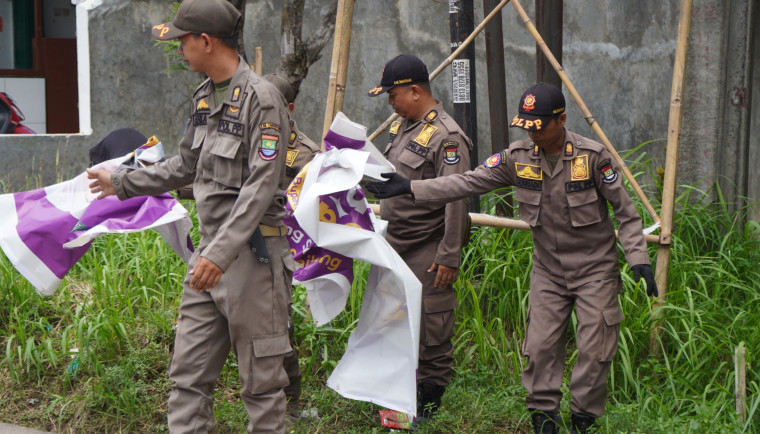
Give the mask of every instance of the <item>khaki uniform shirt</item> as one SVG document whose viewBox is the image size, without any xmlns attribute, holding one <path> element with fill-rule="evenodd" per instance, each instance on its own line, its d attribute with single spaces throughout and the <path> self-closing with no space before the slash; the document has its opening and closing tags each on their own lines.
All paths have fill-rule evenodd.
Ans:
<svg viewBox="0 0 760 434">
<path fill-rule="evenodd" d="M 394 121 L 390 128 L 390 141 L 383 154 L 395 167 L 398 173 L 412 180 L 422 180 L 462 173 L 470 169 L 471 141 L 451 117 L 444 111 L 439 101 L 435 108 L 429 112 L 418 122 L 411 122 L 405 119 Z M 397 252 L 402 254 L 427 242 L 440 241 L 436 257 L 429 259 L 438 264 L 456 268 L 459 264 L 459 258 L 468 218 L 469 199 L 464 195 L 464 199 L 444 205 L 436 204 L 426 204 L 415 206 L 413 196 L 404 195 L 381 201 L 381 217 L 389 222 L 386 239 Z"/>
<path fill-rule="evenodd" d="M 291 130 L 288 143 L 286 163 L 286 178 L 289 185 L 295 177 L 303 168 L 306 164 L 310 162 L 316 153 L 320 152 L 320 147 L 308 137 L 300 131 L 295 121 L 291 119 Z"/>
<path fill-rule="evenodd" d="M 534 271 L 560 284 L 573 288 L 592 281 L 619 276 L 619 261 L 614 229 L 608 210 L 608 203 L 612 205 L 619 227 L 619 236 L 628 264 L 649 264 L 646 242 L 642 232 L 641 218 L 629 197 L 616 164 L 603 145 L 568 131 L 562 155 L 552 174 L 542 152 L 529 140 L 513 142 L 508 149 L 489 158 L 484 165 L 466 174 L 412 184 L 416 201 L 422 204 L 487 192 L 500 187 L 514 185 L 521 219 L 531 226 L 534 243 Z"/>
<path fill-rule="evenodd" d="M 192 183 L 197 205 L 200 234 L 200 256 L 207 258 L 225 271 L 243 248 L 247 249 L 247 241 L 260 223 L 272 226 L 281 226 L 285 203 L 284 190 L 287 186 L 285 178 L 285 160 L 290 128 L 289 116 L 284 98 L 274 85 L 255 74 L 241 58 L 223 101 L 215 102 L 213 81 L 207 80 L 198 87 L 193 95 L 191 115 L 186 132 L 180 143 L 178 155 L 145 169 L 112 174 L 112 180 L 118 196 L 122 200 L 133 196 L 158 194 Z"/>
</svg>

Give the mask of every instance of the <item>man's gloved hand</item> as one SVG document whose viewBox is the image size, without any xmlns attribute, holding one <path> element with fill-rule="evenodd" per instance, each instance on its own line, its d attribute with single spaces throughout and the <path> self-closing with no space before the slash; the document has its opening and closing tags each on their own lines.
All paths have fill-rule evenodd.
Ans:
<svg viewBox="0 0 760 434">
<path fill-rule="evenodd" d="M 389 180 L 382 182 L 370 182 L 366 184 L 366 189 L 374 194 L 379 199 L 384 199 L 406 194 L 410 194 L 412 193 L 410 180 L 394 172 L 381 173 L 382 177 Z"/>
<path fill-rule="evenodd" d="M 639 264 L 631 267 L 634 273 L 634 281 L 639 282 L 642 276 L 646 282 L 647 290 L 647 295 L 650 296 L 657 297 L 659 294 L 654 275 L 651 266 L 648 264 Z"/>
</svg>

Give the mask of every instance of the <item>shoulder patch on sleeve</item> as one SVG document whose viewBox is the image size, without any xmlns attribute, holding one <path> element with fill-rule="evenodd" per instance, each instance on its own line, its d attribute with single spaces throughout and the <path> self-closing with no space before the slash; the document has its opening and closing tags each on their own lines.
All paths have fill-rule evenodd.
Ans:
<svg viewBox="0 0 760 434">
<path fill-rule="evenodd" d="M 484 166 L 488 168 L 492 168 L 496 167 L 502 163 L 503 158 L 506 151 L 503 151 L 492 155 L 484 161 Z"/>
<path fill-rule="evenodd" d="M 456 141 L 449 141 L 442 144 L 442 148 L 444 149 L 444 157 L 443 159 L 446 164 L 454 165 L 460 161 L 460 157 L 457 152 L 459 145 Z"/>
<path fill-rule="evenodd" d="M 618 176 L 617 172 L 615 172 L 610 159 L 605 159 L 598 164 L 597 167 L 603 178 L 603 182 L 609 184 L 614 182 L 617 180 Z"/>
</svg>

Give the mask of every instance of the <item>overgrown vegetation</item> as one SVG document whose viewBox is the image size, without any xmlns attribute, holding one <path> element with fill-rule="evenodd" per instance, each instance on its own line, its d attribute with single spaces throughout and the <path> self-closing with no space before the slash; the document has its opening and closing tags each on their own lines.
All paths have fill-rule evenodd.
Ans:
<svg viewBox="0 0 760 434">
<path fill-rule="evenodd" d="M 0 257 L 0 420 L 57 432 L 166 432 L 166 402 L 170 385 L 166 376 L 185 266 L 155 232 L 99 237 L 52 297 L 42 298 L 13 268 L 4 256 Z M 757 432 L 760 424 L 760 372 L 751 364 L 760 347 L 757 316 L 760 311 L 760 227 L 754 222 L 743 224 L 743 210 L 732 213 L 722 199 L 707 204 L 705 193 L 685 186 L 678 197 L 667 301 L 656 313 L 642 286 L 633 282 L 628 266 L 622 263 L 625 292 L 620 299 L 626 318 L 621 327 L 620 348 L 611 371 L 607 414 L 599 420 L 599 432 L 671 433 L 676 432 Z M 526 313 L 532 246 L 529 232 L 479 227 L 464 252 L 464 266 L 457 286 L 460 303 L 455 342 L 455 373 L 438 416 L 424 432 L 528 432 L 530 428 L 519 374 L 525 362 L 520 353 Z M 356 283 L 345 311 L 328 326 L 316 328 L 309 322 L 303 288 L 295 288 L 294 315 L 304 378 L 304 407 L 316 409 L 320 418 L 299 422 L 297 432 L 387 432 L 380 425 L 376 405 L 345 399 L 323 385 L 341 356 L 358 317 L 367 265 L 356 264 Z M 215 413 L 223 432 L 244 432 L 247 416 L 239 399 L 236 360 L 231 356 L 217 386 Z M 741 423 L 735 409 L 733 350 L 740 345 L 747 349 L 747 420 Z M 660 334 L 652 336 L 654 314 L 662 315 Z M 577 356 L 571 340 L 566 357 L 572 362 Z M 568 394 L 562 404 L 565 419 L 569 411 Z M 652 260 L 656 258 L 656 246 L 649 246 Z M 194 215 L 193 203 L 185 203 Z"/>
</svg>

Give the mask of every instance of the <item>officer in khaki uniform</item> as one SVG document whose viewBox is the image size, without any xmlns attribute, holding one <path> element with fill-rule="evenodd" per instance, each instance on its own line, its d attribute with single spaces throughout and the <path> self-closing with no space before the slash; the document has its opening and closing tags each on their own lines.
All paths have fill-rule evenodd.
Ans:
<svg viewBox="0 0 760 434">
<path fill-rule="evenodd" d="M 301 132 L 292 116 L 295 109 L 295 92 L 289 81 L 284 77 L 274 74 L 268 74 L 263 77 L 274 84 L 283 95 L 288 105 L 289 112 L 291 116 L 290 125 L 291 129 L 288 144 L 285 165 L 287 185 L 289 185 L 304 166 L 310 162 L 316 153 L 320 152 L 320 147 L 302 132 Z M 287 401 L 287 416 L 292 423 L 300 417 L 301 374 L 297 349 L 292 318 L 289 319 L 289 338 L 293 351 L 285 356 L 284 367 L 288 375 L 289 385 L 284 388 Z M 292 288 L 292 281 L 288 281 L 288 286 Z"/>
<path fill-rule="evenodd" d="M 422 307 L 418 369 L 417 373 L 418 411 L 415 426 L 425 422 L 439 407 L 444 390 L 450 381 L 453 358 L 453 347 L 451 341 L 455 319 L 454 309 L 458 306 L 456 294 L 452 286 L 457 277 L 462 244 L 468 224 L 469 199 L 465 198 L 448 204 L 428 204 L 415 207 L 412 197 L 404 196 L 381 201 L 381 217 L 389 222 L 386 239 L 404 260 L 422 284 Z M 470 167 L 471 141 L 430 92 L 428 69 L 419 58 L 409 55 L 399 55 L 385 64 L 380 85 L 369 91 L 369 96 L 375 96 L 388 91 L 388 102 L 402 119 L 394 121 L 390 127 L 390 141 L 383 153 L 400 174 L 410 179 L 421 180 L 466 172 Z"/>
<path fill-rule="evenodd" d="M 578 359 L 573 369 L 570 383 L 572 432 L 584 433 L 604 411 L 607 392 L 607 373 L 617 350 L 619 329 L 623 314 L 617 300 L 622 288 L 614 227 L 608 212 L 608 203 L 612 205 L 618 223 L 619 237 L 628 263 L 632 265 L 636 281 L 644 276 L 649 296 L 658 294 L 642 230 L 641 219 L 627 193 L 616 163 L 602 144 L 565 130 L 565 101 L 561 91 L 553 85 L 540 83 L 530 87 L 522 96 L 517 115 L 510 125 L 528 130 L 530 138 L 512 143 L 508 149 L 487 159 L 484 165 L 464 174 L 426 181 L 410 181 L 393 174 L 387 182 L 367 185 L 381 197 L 412 192 L 417 206 L 440 203 L 490 191 L 505 186 L 515 186 L 520 218 L 531 226 L 534 244 L 527 329 L 523 350 L 529 362 L 521 377 L 528 394 L 526 401 L 536 433 L 556 433 L 564 365 L 566 331 L 574 305 L 578 321 L 577 334 Z"/>
<path fill-rule="evenodd" d="M 169 430 L 173 433 L 205 432 L 212 417 L 213 389 L 232 346 L 237 357 L 242 388 L 241 397 L 249 414 L 248 432 L 283 432 L 286 401 L 282 388 L 289 383 L 282 360 L 291 350 L 288 340 L 289 281 L 294 267 L 282 223 L 284 213 L 285 163 L 290 126 L 286 101 L 273 85 L 255 74 L 236 52 L 237 32 L 241 16 L 226 0 L 184 0 L 172 22 L 153 27 L 153 36 L 159 40 L 180 39 L 180 51 L 191 70 L 205 72 L 209 78 L 199 86 L 192 98 L 191 116 L 177 155 L 149 168 L 111 174 L 104 171 L 90 171 L 91 190 L 103 197 L 114 193 L 122 200 L 139 195 L 159 194 L 192 182 L 198 210 L 200 245 L 188 264 L 169 376 L 173 383 L 168 405 Z M 249 240 L 258 247 L 255 255 L 249 247 Z"/>
</svg>

